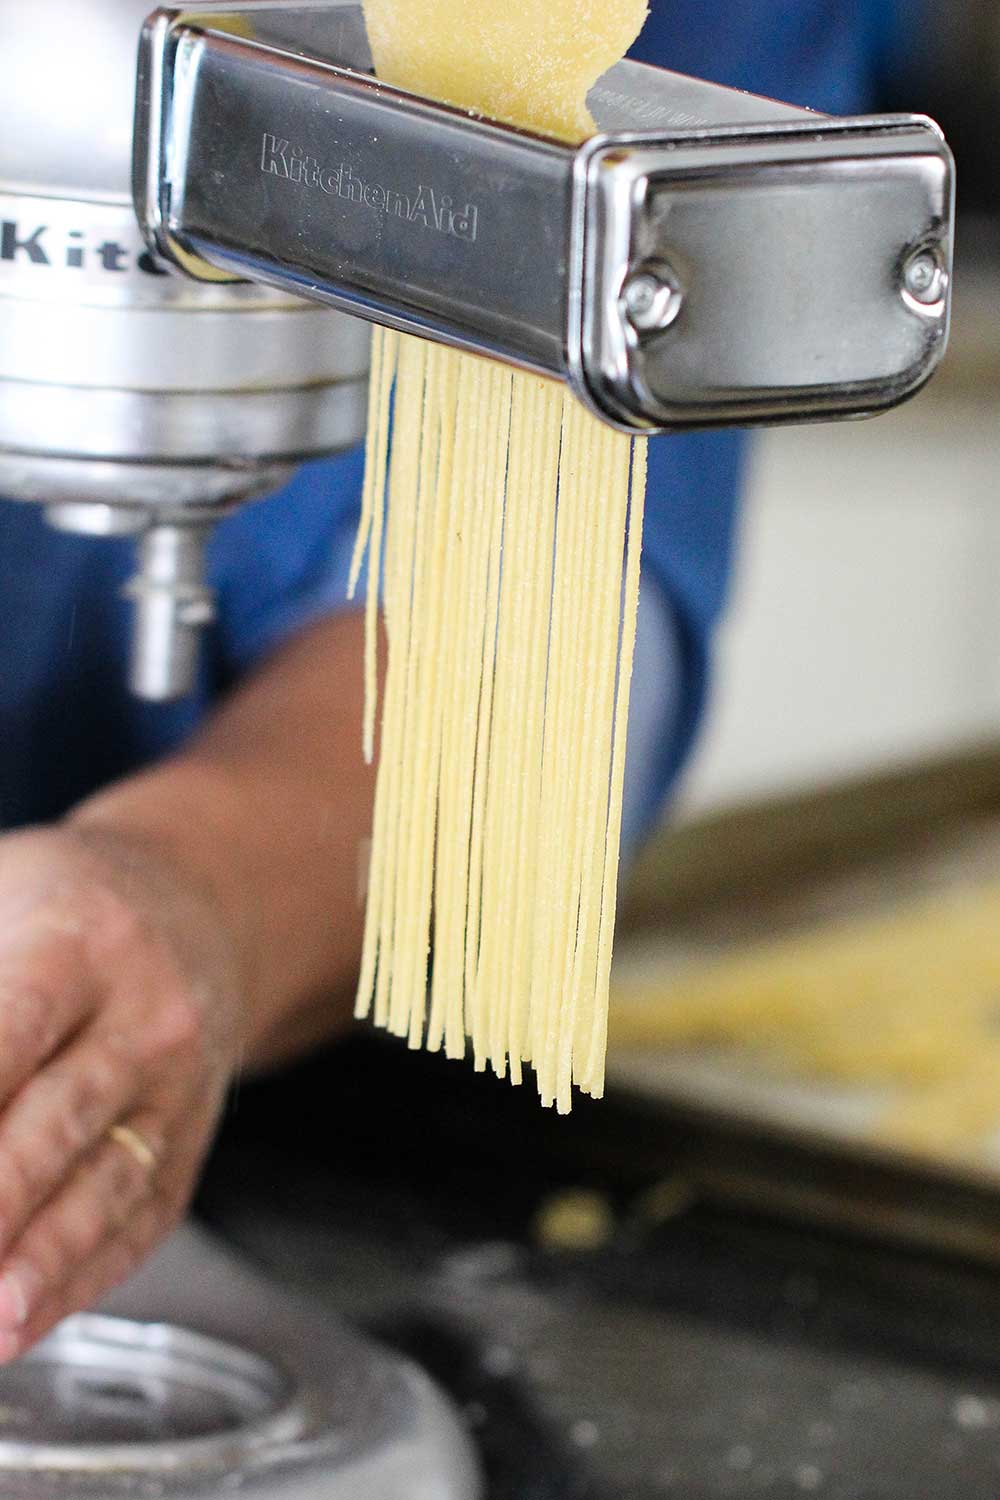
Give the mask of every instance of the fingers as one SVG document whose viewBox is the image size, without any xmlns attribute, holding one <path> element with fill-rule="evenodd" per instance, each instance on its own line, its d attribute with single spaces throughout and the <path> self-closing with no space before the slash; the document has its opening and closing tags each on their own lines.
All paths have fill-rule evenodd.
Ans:
<svg viewBox="0 0 1000 1500">
<path fill-rule="evenodd" d="M 164 1201 L 150 1201 L 133 1212 L 127 1224 L 104 1242 L 85 1265 L 77 1268 L 70 1279 L 48 1290 L 17 1330 L 0 1330 L 0 1363 L 5 1363 L 23 1354 L 65 1317 L 91 1307 L 112 1289 L 129 1278 L 160 1240 L 174 1228 L 182 1215 L 184 1200 L 179 1200 L 174 1208 Z"/>
<path fill-rule="evenodd" d="M 19 1236 L 33 1213 L 54 1193 L 73 1168 L 129 1109 L 142 1083 L 134 1063 L 111 1039 L 92 1029 L 28 1082 L 0 1118 L 0 1254 Z"/>
<path fill-rule="evenodd" d="M 58 1317 L 90 1301 L 126 1272 L 171 1224 L 186 1203 L 227 1087 L 234 1050 L 229 1031 L 240 1020 L 228 958 L 217 962 L 211 935 L 201 944 L 198 902 L 192 909 L 193 940 L 187 932 L 183 882 L 172 892 L 173 868 L 132 864 L 130 846 L 94 852 L 85 841 L 63 831 L 0 838 L 0 1358 L 12 1357 Z M 160 922 L 161 879 L 181 914 Z"/>
<path fill-rule="evenodd" d="M 147 1111 L 125 1119 L 117 1137 L 109 1136 L 82 1162 L 68 1185 L 37 1215 L 0 1269 L 0 1364 L 22 1354 L 60 1318 L 87 1307 L 134 1271 L 151 1248 L 177 1225 L 188 1204 L 214 1121 L 214 1106 L 187 1096 L 176 1101 L 177 1117 L 182 1123 L 173 1131 L 163 1124 L 163 1115 Z"/>
<path fill-rule="evenodd" d="M 77 941 L 43 929 L 24 942 L 0 944 L 0 1108 L 7 1104 L 28 1079 L 93 1016 L 96 1006 L 96 994 L 87 965 L 82 962 Z"/>
<path fill-rule="evenodd" d="M 120 1234 L 136 1211 L 156 1194 L 156 1163 L 162 1160 L 165 1144 L 155 1118 L 140 1117 L 127 1123 L 134 1138 L 149 1147 L 153 1163 L 118 1139 L 108 1136 L 84 1162 L 67 1187 L 37 1214 L 0 1271 L 0 1327 L 15 1332 L 31 1319 L 38 1305 L 52 1297 L 54 1290 L 71 1282 L 95 1257 L 108 1240 Z"/>
</svg>

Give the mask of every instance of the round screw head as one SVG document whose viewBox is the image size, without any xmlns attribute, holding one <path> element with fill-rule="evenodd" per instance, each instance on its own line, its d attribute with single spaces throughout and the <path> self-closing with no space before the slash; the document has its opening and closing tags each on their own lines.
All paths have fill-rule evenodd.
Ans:
<svg viewBox="0 0 1000 1500">
<path fill-rule="evenodd" d="M 625 316 L 636 331 L 644 333 L 662 330 L 670 326 L 679 314 L 683 298 L 682 290 L 672 275 L 665 269 L 639 271 L 629 278 L 622 291 L 622 304 Z"/>
<path fill-rule="evenodd" d="M 654 305 L 660 284 L 650 273 L 634 277 L 627 285 L 624 292 L 625 305 L 632 319 L 647 317 Z"/>
<path fill-rule="evenodd" d="M 903 272 L 903 288 L 909 298 L 925 307 L 934 307 L 943 301 L 947 287 L 947 272 L 938 255 L 931 249 L 923 249 L 914 253 L 905 264 Z"/>
</svg>

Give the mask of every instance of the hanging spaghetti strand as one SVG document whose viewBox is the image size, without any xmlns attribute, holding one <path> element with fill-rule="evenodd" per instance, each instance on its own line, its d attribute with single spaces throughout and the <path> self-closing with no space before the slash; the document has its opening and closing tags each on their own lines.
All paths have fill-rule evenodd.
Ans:
<svg viewBox="0 0 1000 1500">
<path fill-rule="evenodd" d="M 375 751 L 380 580 L 387 639 L 368 901 L 357 1010 L 408 1041 L 459 1058 L 471 1047 L 475 1066 L 521 1082 L 525 1063 L 533 1066 L 542 1101 L 568 1111 L 574 1087 L 602 1092 L 646 473 L 644 445 L 602 426 L 558 384 L 411 338 L 375 331 L 366 477 L 350 582 L 353 595 L 367 556 L 364 753 Z M 591 83 L 626 51 L 646 16 L 646 0 L 607 0 L 575 28 L 576 0 L 523 0 L 515 16 L 498 0 L 470 8 L 461 0 L 364 0 L 378 76 L 405 88 L 427 88 L 449 103 L 575 141 L 594 129 L 584 102 Z M 536 53 L 545 66 L 524 67 Z"/>
</svg>

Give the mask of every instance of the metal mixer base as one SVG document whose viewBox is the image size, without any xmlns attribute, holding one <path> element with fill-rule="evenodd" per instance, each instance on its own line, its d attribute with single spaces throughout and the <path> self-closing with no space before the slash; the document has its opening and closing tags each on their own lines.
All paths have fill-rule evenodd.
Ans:
<svg viewBox="0 0 1000 1500">
<path fill-rule="evenodd" d="M 295 1299 L 194 1228 L 183 1229 L 127 1287 L 109 1299 L 99 1314 L 71 1318 L 27 1357 L 0 1373 L 0 1492 L 6 1500 L 114 1500 L 123 1495 L 209 1500 L 230 1491 L 260 1500 L 473 1500 L 481 1495 L 478 1467 L 467 1435 L 447 1402 L 421 1370 L 342 1325 L 331 1314 Z"/>
</svg>

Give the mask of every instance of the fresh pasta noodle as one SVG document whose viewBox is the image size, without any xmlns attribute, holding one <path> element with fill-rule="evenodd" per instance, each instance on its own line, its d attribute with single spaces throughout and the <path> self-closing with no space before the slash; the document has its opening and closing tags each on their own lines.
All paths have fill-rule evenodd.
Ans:
<svg viewBox="0 0 1000 1500">
<path fill-rule="evenodd" d="M 350 586 L 354 590 L 368 553 L 365 754 L 374 755 L 380 583 L 389 652 L 382 703 L 373 841 L 358 1011 L 409 1042 L 461 1058 L 470 1042 L 476 1066 L 521 1083 L 525 1063 L 533 1064 L 542 1100 L 568 1111 L 574 1084 L 597 1097 L 603 1092 L 610 958 L 616 908 L 625 751 L 645 489 L 645 446 L 600 423 L 557 383 L 378 328 L 374 340 L 366 481 Z M 646 16 L 644 1 L 529 0 L 516 10 L 485 0 L 472 13 L 454 0 L 366 0 L 365 9 L 379 76 L 494 117 L 575 139 L 593 127 L 584 103 L 589 86 L 626 50 Z"/>
</svg>

